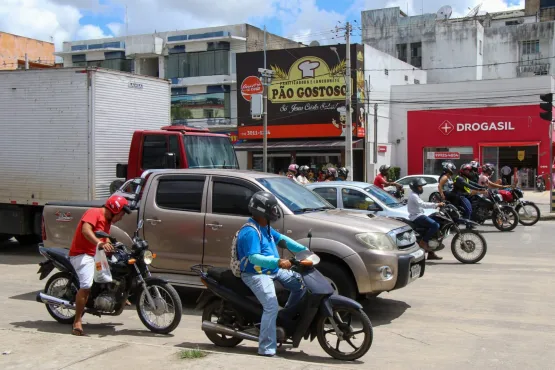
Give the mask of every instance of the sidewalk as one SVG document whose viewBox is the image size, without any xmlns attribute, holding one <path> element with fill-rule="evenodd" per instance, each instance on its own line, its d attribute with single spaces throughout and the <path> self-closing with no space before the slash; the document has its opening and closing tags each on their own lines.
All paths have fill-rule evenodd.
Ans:
<svg viewBox="0 0 555 370">
<path fill-rule="evenodd" d="M 555 213 L 550 213 L 550 195 L 549 191 L 540 192 L 532 191 L 524 191 L 524 195 L 523 199 L 529 201 L 534 202 L 540 210 L 541 214 L 540 220 L 555 220 Z"/>
</svg>

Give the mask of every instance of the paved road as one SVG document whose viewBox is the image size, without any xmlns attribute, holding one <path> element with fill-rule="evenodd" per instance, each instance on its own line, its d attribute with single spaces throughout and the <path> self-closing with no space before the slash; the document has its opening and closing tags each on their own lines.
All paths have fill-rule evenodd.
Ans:
<svg viewBox="0 0 555 370">
<path fill-rule="evenodd" d="M 90 338 L 76 338 L 69 335 L 70 328 L 54 322 L 43 306 L 33 301 L 36 293 L 45 283 L 38 280 L 36 263 L 41 260 L 34 246 L 20 247 L 15 241 L 0 246 L 0 352 L 12 351 L 0 358 L 0 368 L 78 369 L 93 366 L 97 368 L 133 367 L 180 368 L 258 368 L 271 366 L 278 369 L 315 369 L 324 367 L 410 369 L 467 369 L 471 368 L 520 369 L 552 369 L 555 362 L 555 325 L 553 319 L 555 304 L 555 277 L 553 236 L 555 232 L 555 222 L 541 222 L 530 228 L 517 227 L 514 232 L 500 233 L 491 226 L 483 226 L 490 250 L 480 265 L 461 265 L 447 251 L 443 252 L 445 260 L 428 264 L 425 277 L 401 290 L 385 294 L 365 307 L 375 327 L 374 345 L 361 362 L 343 363 L 330 359 L 320 348 L 317 342 L 302 342 L 301 348 L 284 351 L 281 359 L 264 360 L 256 356 L 255 343 L 245 343 L 232 351 L 221 350 L 211 345 L 200 329 L 200 315 L 193 309 L 197 291 L 180 290 L 185 307 L 181 326 L 170 336 L 156 336 L 145 330 L 132 307 L 118 317 L 85 317 L 86 328 Z M 216 352 L 201 360 L 178 360 L 176 353 L 183 348 L 198 348 Z"/>
</svg>

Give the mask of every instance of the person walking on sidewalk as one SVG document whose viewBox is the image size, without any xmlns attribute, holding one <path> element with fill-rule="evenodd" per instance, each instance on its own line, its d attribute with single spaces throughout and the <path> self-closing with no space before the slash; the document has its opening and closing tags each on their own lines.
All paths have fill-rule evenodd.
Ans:
<svg viewBox="0 0 555 370">
<path fill-rule="evenodd" d="M 114 248 L 110 243 L 101 240 L 95 236 L 95 231 L 103 231 L 109 234 L 111 225 L 121 220 L 125 214 L 131 213 L 127 200 L 121 196 L 117 195 L 112 195 L 101 208 L 92 208 L 85 212 L 81 219 L 75 232 L 69 253 L 70 262 L 76 271 L 80 285 L 79 290 L 76 296 L 76 303 L 75 318 L 72 331 L 73 335 L 81 336 L 84 335 L 82 323 L 82 318 L 85 307 L 93 282 L 93 278 L 95 266 L 94 258 L 97 249 L 102 249 L 108 253 L 113 252 Z"/>
</svg>

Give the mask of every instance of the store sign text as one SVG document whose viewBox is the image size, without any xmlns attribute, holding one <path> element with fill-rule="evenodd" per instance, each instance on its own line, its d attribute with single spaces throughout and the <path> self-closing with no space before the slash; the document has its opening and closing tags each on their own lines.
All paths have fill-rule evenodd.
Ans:
<svg viewBox="0 0 555 370">
<path fill-rule="evenodd" d="M 442 122 L 438 128 L 443 134 L 447 136 L 452 132 L 456 130 L 458 132 L 467 132 L 490 131 L 514 131 L 515 128 L 510 121 L 500 122 L 494 122 L 472 123 L 457 123 L 454 125 L 450 122 L 446 120 Z"/>
<path fill-rule="evenodd" d="M 460 153 L 458 152 L 428 152 L 427 155 L 427 159 L 460 159 Z"/>
</svg>

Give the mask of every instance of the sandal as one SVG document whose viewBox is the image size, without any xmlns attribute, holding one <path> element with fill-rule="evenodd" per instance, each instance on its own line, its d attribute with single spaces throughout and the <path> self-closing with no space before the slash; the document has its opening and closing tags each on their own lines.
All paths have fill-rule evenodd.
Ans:
<svg viewBox="0 0 555 370">
<path fill-rule="evenodd" d="M 85 336 L 83 329 L 78 329 L 80 328 L 73 327 L 72 331 L 72 335 L 77 336 Z"/>
</svg>

